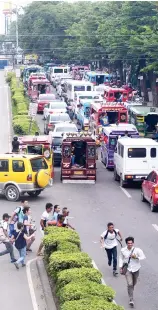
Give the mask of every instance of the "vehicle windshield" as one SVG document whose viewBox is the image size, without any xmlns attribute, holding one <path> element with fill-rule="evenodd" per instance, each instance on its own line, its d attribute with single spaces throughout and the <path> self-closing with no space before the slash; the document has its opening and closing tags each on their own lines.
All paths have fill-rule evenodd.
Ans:
<svg viewBox="0 0 158 310">
<path fill-rule="evenodd" d="M 53 140 L 52 145 L 57 146 L 61 145 L 62 143 L 63 138 L 61 137 L 54 137 Z"/>
<path fill-rule="evenodd" d="M 85 91 L 85 86 L 83 85 L 77 85 L 79 86 L 74 86 L 74 91 Z"/>
<path fill-rule="evenodd" d="M 48 166 L 44 158 L 34 158 L 36 159 L 32 159 L 30 160 L 33 173 L 34 172 L 39 171 L 41 169 L 48 169 Z"/>
<path fill-rule="evenodd" d="M 63 73 L 63 68 L 56 68 L 58 69 L 54 69 L 54 73 Z"/>
<path fill-rule="evenodd" d="M 93 96 L 88 96 L 84 95 L 86 96 L 79 96 L 80 99 L 93 99 Z"/>
<path fill-rule="evenodd" d="M 55 95 L 54 94 L 46 95 L 40 94 L 39 96 L 39 100 L 50 100 L 50 101 L 55 99 Z"/>
<path fill-rule="evenodd" d="M 56 132 L 77 132 L 77 128 L 75 127 L 58 127 L 56 130 Z"/>
<path fill-rule="evenodd" d="M 66 109 L 66 103 L 64 102 L 59 102 L 57 103 L 53 103 L 51 104 L 50 109 Z"/>
<path fill-rule="evenodd" d="M 63 114 L 57 115 L 53 114 L 55 115 L 51 115 L 50 122 L 57 121 L 62 121 L 60 122 L 65 121 L 70 121 L 70 118 L 68 114 Z"/>
<path fill-rule="evenodd" d="M 42 155 L 43 154 L 43 150 L 42 145 L 28 145 L 27 148 L 27 153 L 29 154 L 33 154 Z"/>
</svg>

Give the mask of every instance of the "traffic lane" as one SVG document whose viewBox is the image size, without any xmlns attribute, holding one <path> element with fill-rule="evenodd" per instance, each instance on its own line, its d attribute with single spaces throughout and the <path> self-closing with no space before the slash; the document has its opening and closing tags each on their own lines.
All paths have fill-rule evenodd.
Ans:
<svg viewBox="0 0 158 310">
<path fill-rule="evenodd" d="M 9 151 L 10 151 L 11 137 L 11 132 L 10 119 L 11 121 L 10 112 L 10 98 L 8 85 L 5 82 L 5 80 L 4 71 L 0 71 L 0 102 L 1 100 L 0 109 L 0 142 L 1 140 L 0 147 L 0 153 L 5 153 Z"/>
<path fill-rule="evenodd" d="M 133 235 L 136 240 L 136 245 L 143 249 L 147 258 L 142 264 L 141 279 L 136 289 L 135 296 L 137 303 L 137 309 L 155 309 L 158 301 L 155 292 L 157 285 L 157 279 L 158 273 L 156 264 L 158 256 L 158 250 L 154 248 L 157 240 L 157 233 L 151 225 L 148 214 L 144 209 L 142 210 L 138 204 L 127 198 L 117 185 L 112 180 L 110 175 L 102 165 L 101 163 L 98 163 L 98 172 L 96 185 L 90 185 L 64 184 L 56 183 L 59 179 L 59 168 L 57 174 L 53 192 L 56 197 L 55 203 L 68 207 L 71 211 L 70 217 L 71 216 L 75 218 L 71 220 L 71 224 L 75 226 L 80 235 L 83 249 L 93 258 L 103 274 L 105 281 L 115 289 L 117 293 L 116 301 L 120 304 L 124 305 L 125 309 L 128 309 L 127 304 L 128 302 L 124 277 L 120 277 L 116 279 L 112 277 L 111 269 L 107 265 L 107 260 L 104 251 L 100 247 L 98 242 L 100 235 L 106 228 L 106 222 L 113 221 L 123 234 L 124 238 L 129 235 Z"/>
</svg>

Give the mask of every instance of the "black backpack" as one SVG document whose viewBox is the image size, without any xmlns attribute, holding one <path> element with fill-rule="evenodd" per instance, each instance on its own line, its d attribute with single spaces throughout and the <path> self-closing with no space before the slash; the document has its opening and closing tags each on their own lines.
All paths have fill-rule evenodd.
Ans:
<svg viewBox="0 0 158 310">
<path fill-rule="evenodd" d="M 104 241 L 107 237 L 109 232 L 107 229 L 107 232 L 105 236 L 104 237 Z M 115 238 L 116 238 L 118 233 L 114 230 L 113 230 L 115 234 Z"/>
</svg>

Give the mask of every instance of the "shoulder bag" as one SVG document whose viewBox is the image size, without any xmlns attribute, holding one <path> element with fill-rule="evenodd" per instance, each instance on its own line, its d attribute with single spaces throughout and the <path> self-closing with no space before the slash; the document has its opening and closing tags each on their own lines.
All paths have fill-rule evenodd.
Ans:
<svg viewBox="0 0 158 310">
<path fill-rule="evenodd" d="M 122 270 L 121 274 L 124 275 L 126 275 L 127 271 L 131 258 L 131 257 L 133 253 L 135 248 L 134 247 L 130 255 L 127 263 L 123 263 Z"/>
</svg>

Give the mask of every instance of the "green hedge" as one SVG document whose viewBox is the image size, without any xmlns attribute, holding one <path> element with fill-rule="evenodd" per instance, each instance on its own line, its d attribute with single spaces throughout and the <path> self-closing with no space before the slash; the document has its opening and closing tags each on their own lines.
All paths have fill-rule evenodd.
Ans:
<svg viewBox="0 0 158 310">
<path fill-rule="evenodd" d="M 52 281 L 52 285 L 55 285 L 56 296 L 60 306 L 60 310 L 123 310 L 123 308 L 113 303 L 112 300 L 114 299 L 115 293 L 112 288 L 102 284 L 101 281 L 102 276 L 100 272 L 93 268 L 92 261 L 88 254 L 81 252 L 80 239 L 78 235 L 75 231 L 69 229 L 56 227 L 49 227 L 45 229 L 45 236 L 43 240 L 45 247 L 45 259 L 47 270 Z"/>
<path fill-rule="evenodd" d="M 91 296 L 97 296 L 101 298 L 105 299 L 105 301 L 112 301 L 115 295 L 115 294 L 114 290 L 110 287 L 90 281 L 87 280 L 85 281 L 72 282 L 66 285 L 61 289 L 57 292 L 57 296 L 58 296 L 61 303 L 63 303 L 67 301 L 82 299 L 87 298 Z"/>
<path fill-rule="evenodd" d="M 11 92 L 12 106 L 13 126 L 14 133 L 18 135 L 26 135 L 29 133 L 30 123 L 30 118 L 26 116 L 28 116 L 28 104 L 29 104 L 28 100 L 24 95 L 24 87 L 22 82 L 18 81 L 15 75 L 15 73 L 11 72 L 9 72 L 7 76 L 6 81 L 9 83 Z M 31 130 L 30 134 L 34 134 L 37 131 L 39 131 L 39 129 L 36 122 L 34 121 L 33 121 Z"/>
<path fill-rule="evenodd" d="M 118 305 L 113 304 L 115 303 L 108 302 L 103 299 L 99 297 L 92 297 L 84 299 L 70 301 L 66 302 L 61 306 L 61 310 L 124 310 L 124 308 Z"/>
<path fill-rule="evenodd" d="M 77 268 L 69 269 L 64 270 L 58 273 L 57 278 L 57 284 L 58 288 L 61 288 L 67 284 L 71 282 L 75 282 L 89 280 L 97 283 L 101 283 L 102 274 L 97 270 L 93 268 L 89 268 L 81 267 L 82 268 Z"/>
</svg>

